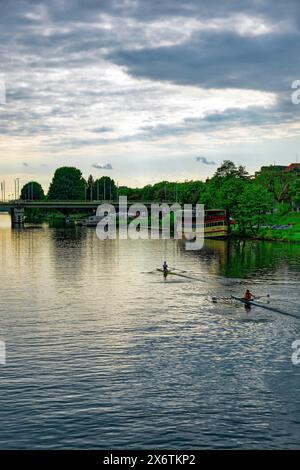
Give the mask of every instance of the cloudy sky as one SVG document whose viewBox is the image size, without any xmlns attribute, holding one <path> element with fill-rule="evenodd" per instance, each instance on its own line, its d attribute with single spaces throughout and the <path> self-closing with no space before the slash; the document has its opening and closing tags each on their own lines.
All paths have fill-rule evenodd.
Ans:
<svg viewBox="0 0 300 470">
<path fill-rule="evenodd" d="M 22 0 L 11 2 L 0 0 L 0 99 L 5 85 L 7 102 L 0 104 L 0 180 L 6 179 L 8 187 L 12 187 L 13 177 L 20 177 L 22 184 L 31 179 L 38 179 L 46 189 L 55 168 L 62 165 L 78 166 L 86 177 L 92 172 L 94 176 L 109 175 L 120 183 L 139 186 L 161 180 L 203 179 L 214 173 L 217 165 L 227 158 L 246 165 L 252 173 L 263 164 L 287 164 L 300 158 L 300 106 L 291 103 L 292 82 L 300 78 L 300 0 L 128 0 Z"/>
</svg>

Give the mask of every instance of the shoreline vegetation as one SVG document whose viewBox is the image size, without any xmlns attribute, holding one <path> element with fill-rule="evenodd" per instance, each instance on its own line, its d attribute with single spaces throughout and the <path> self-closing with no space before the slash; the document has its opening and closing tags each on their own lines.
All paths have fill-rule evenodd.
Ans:
<svg viewBox="0 0 300 470">
<path fill-rule="evenodd" d="M 243 239 L 267 241 L 273 241 L 295 243 L 300 243 L 300 213 L 296 213 L 292 214 L 287 214 L 286 216 L 278 217 L 270 217 L 268 221 L 270 225 L 259 229 L 259 232 L 255 235 L 240 234 L 238 230 L 233 226 L 230 237 L 236 239 Z M 57 213 L 59 214 L 41 214 L 38 216 L 26 216 L 26 223 L 33 224 L 48 223 L 51 227 L 65 226 L 65 215 Z M 76 222 L 81 220 L 84 218 L 89 216 L 90 214 L 75 213 L 71 215 L 71 226 L 76 224 Z M 280 228 L 281 226 L 286 228 Z"/>
<path fill-rule="evenodd" d="M 292 165 L 293 171 L 285 171 L 290 167 L 276 166 L 263 167 L 253 176 L 249 175 L 245 167 L 236 165 L 232 162 L 227 160 L 222 163 L 213 176 L 205 181 L 197 180 L 178 182 L 162 181 L 153 185 L 147 185 L 141 188 L 131 188 L 127 186 L 117 186 L 112 178 L 105 175 L 95 180 L 91 174 L 85 181 L 80 170 L 73 167 L 59 167 L 55 172 L 47 195 L 39 183 L 34 181 L 28 183 L 21 189 L 21 199 L 28 200 L 116 200 L 121 196 L 127 196 L 129 205 L 135 202 L 152 202 L 156 203 L 171 202 L 177 202 L 181 204 L 204 204 L 205 209 L 227 209 L 231 218 L 231 236 L 237 238 L 243 238 L 300 243 L 300 166 Z M 56 210 L 45 212 L 39 209 L 26 209 L 26 222 L 35 223 L 48 221 L 51 225 L 67 219 L 66 215 Z M 68 217 L 74 222 L 92 214 L 69 211 Z"/>
<path fill-rule="evenodd" d="M 282 216 L 275 215 L 271 215 L 266 218 L 266 225 L 260 228 L 256 236 L 249 236 L 244 238 L 249 238 L 255 240 L 276 241 L 283 242 L 300 243 L 300 213 L 296 212 L 292 212 Z M 234 230 L 232 235 L 235 236 Z"/>
</svg>

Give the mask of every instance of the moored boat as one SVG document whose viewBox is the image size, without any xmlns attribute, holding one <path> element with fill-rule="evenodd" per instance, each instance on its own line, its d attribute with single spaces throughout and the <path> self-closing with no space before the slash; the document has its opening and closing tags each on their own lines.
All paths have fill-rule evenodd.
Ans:
<svg viewBox="0 0 300 470">
<path fill-rule="evenodd" d="M 214 209 L 212 210 L 205 210 L 204 223 L 204 227 L 197 219 L 197 215 L 196 211 L 188 210 L 184 210 L 184 223 L 183 227 L 184 231 L 183 235 L 186 237 L 195 233 L 199 233 L 204 232 L 204 238 L 228 238 L 230 231 L 230 223 L 226 209 Z M 177 220 L 176 223 L 177 228 L 179 228 L 180 221 Z"/>
<path fill-rule="evenodd" d="M 76 225 L 80 226 L 95 227 L 96 227 L 99 222 L 103 219 L 103 216 L 100 216 L 94 215 L 78 221 L 77 220 Z"/>
</svg>

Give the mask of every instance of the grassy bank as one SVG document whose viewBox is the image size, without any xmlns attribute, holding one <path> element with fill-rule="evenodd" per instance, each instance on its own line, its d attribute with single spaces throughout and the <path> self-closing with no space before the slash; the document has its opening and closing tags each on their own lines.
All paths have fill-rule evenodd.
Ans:
<svg viewBox="0 0 300 470">
<path fill-rule="evenodd" d="M 284 215 L 271 215 L 266 218 L 266 225 L 273 226 L 276 228 L 261 228 L 259 234 L 260 238 L 267 239 L 296 242 L 300 242 L 300 213 L 292 212 Z M 286 226 L 286 228 L 280 229 L 279 226 Z"/>
<path fill-rule="evenodd" d="M 290 212 L 283 215 L 275 214 L 266 216 L 264 222 L 255 237 L 250 232 L 245 235 L 251 238 L 273 241 L 295 242 L 300 243 L 300 213 Z M 239 236 L 243 235 L 238 232 L 237 226 L 233 231 L 233 236 Z"/>
<path fill-rule="evenodd" d="M 66 220 L 66 216 L 58 210 L 51 210 L 47 211 L 39 209 L 25 209 L 25 223 L 35 223 L 39 224 L 40 223 L 47 222 L 50 224 L 57 223 L 55 222 L 61 223 Z M 85 218 L 93 214 L 82 212 L 70 212 L 70 219 L 74 222 L 81 219 Z"/>
</svg>

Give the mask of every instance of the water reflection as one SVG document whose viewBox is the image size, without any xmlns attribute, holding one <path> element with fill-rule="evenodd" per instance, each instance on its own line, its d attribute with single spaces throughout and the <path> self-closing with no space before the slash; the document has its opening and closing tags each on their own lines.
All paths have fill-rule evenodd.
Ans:
<svg viewBox="0 0 300 470">
<path fill-rule="evenodd" d="M 300 320 L 254 309 L 247 313 L 242 305 L 212 303 L 211 295 L 240 295 L 249 282 L 259 294 L 268 291 L 281 308 L 298 314 L 299 246 L 241 241 L 207 241 L 202 252 L 186 252 L 180 242 L 173 240 L 141 241 L 112 240 L 100 243 L 93 229 L 78 228 L 56 229 L 43 225 L 36 229 L 11 230 L 9 217 L 0 215 L 0 339 L 6 341 L 8 362 L 0 371 L 0 447 L 5 448 L 232 448 L 298 448 L 300 432 L 300 416 L 298 402 L 300 371 L 291 362 L 291 342 L 300 336 Z M 156 270 L 164 260 L 181 272 L 190 273 L 196 280 L 171 276 L 166 280 Z"/>
<path fill-rule="evenodd" d="M 287 267 L 298 276 L 300 269 L 300 244 L 273 242 L 264 241 L 238 240 L 227 240 L 229 241 L 217 240 L 206 240 L 204 249 L 197 253 L 200 259 L 209 260 L 215 260 L 212 264 L 212 271 L 216 274 L 234 278 L 244 278 L 253 277 L 256 273 L 261 272 L 272 275 L 279 270 L 283 270 Z"/>
</svg>

